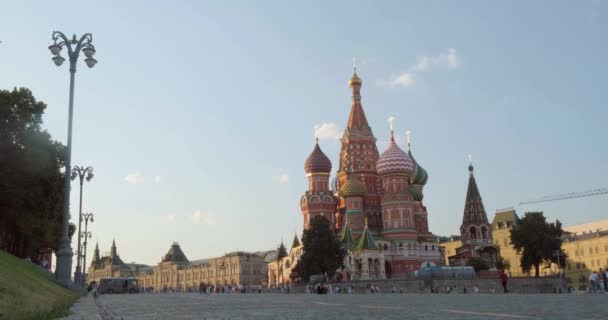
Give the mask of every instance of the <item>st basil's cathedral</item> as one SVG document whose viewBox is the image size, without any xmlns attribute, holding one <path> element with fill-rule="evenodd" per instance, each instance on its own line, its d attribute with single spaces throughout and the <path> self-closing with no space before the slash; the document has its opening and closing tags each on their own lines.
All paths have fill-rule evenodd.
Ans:
<svg viewBox="0 0 608 320">
<path fill-rule="evenodd" d="M 391 128 L 390 141 L 385 151 L 380 155 L 376 145 L 376 139 L 367 121 L 361 101 L 362 82 L 355 70 L 349 83 L 352 93 L 352 104 L 348 122 L 341 141 L 341 148 L 336 178 L 330 183 L 332 164 L 319 145 L 318 139 L 304 166 L 308 181 L 308 190 L 302 195 L 300 203 L 304 229 L 308 228 L 310 219 L 321 215 L 331 222 L 338 237 L 348 252 L 344 262 L 345 268 L 337 273 L 338 280 L 378 280 L 401 276 L 424 267 L 438 265 L 442 259 L 437 237 L 430 232 L 428 226 L 427 210 L 423 203 L 423 190 L 428 178 L 426 170 L 414 159 L 408 137 L 407 153 L 396 142 Z M 302 250 L 296 236 L 290 251 L 269 264 L 269 287 L 287 283 L 291 269 L 296 265 Z"/>
</svg>

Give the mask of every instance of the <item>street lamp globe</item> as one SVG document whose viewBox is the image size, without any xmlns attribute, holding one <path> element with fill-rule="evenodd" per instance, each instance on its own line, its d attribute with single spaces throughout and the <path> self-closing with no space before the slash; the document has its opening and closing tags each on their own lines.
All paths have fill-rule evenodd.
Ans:
<svg viewBox="0 0 608 320">
<path fill-rule="evenodd" d="M 89 68 L 93 68 L 96 65 L 97 61 L 96 59 L 92 58 L 89 58 L 85 59 L 85 61 L 87 65 Z"/>
<path fill-rule="evenodd" d="M 88 171 L 88 176 L 87 174 L 86 180 L 89 181 L 94 177 L 94 173 L 93 175 L 92 170 Z"/>
<path fill-rule="evenodd" d="M 59 52 L 60 54 L 62 48 L 58 44 L 54 44 L 48 47 L 52 54 L 55 55 L 59 55 Z"/>
<path fill-rule="evenodd" d="M 65 60 L 64 58 L 59 55 L 57 55 L 52 58 L 52 59 L 54 62 L 56 66 L 61 66 Z"/>
<path fill-rule="evenodd" d="M 94 48 L 90 47 L 89 47 L 82 49 L 83 52 L 87 58 L 93 58 L 93 56 L 95 53 L 96 52 Z"/>
</svg>

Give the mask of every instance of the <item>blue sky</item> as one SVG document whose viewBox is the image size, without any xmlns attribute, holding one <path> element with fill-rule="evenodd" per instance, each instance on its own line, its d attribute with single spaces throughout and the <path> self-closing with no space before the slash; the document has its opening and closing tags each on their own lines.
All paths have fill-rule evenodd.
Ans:
<svg viewBox="0 0 608 320">
<path fill-rule="evenodd" d="M 283 1 L 251 2 L 156 1 L 50 2 L 15 1 L 4 4 L 0 16 L 0 88 L 27 87 L 48 104 L 44 124 L 56 139 L 65 141 L 69 76 L 67 66 L 56 68 L 47 49 L 53 29 L 69 33 L 93 33 L 99 64 L 92 70 L 80 62 L 76 82 L 73 164 L 94 166 L 96 176 L 85 188 L 84 210 L 94 212 L 93 239 L 98 241 L 105 252 L 115 237 L 123 260 L 156 264 L 174 240 L 179 242 L 190 259 L 208 257 L 236 250 L 262 250 L 274 248 L 282 238 L 288 242 L 302 225 L 298 199 L 307 186 L 302 164 L 313 147 L 313 125 L 323 124 L 321 146 L 336 166 L 340 143 L 334 138 L 345 126 L 350 108 L 350 94 L 347 82 L 352 73 L 352 58 L 357 57 L 364 107 L 382 152 L 388 139 L 387 117 L 392 116 L 403 148 L 405 130 L 411 130 L 414 156 L 431 175 L 424 192 L 431 231 L 440 235 L 457 234 L 461 221 L 468 176 L 467 155 L 472 153 L 478 185 L 490 220 L 496 209 L 513 206 L 520 212 L 543 209 L 548 217 L 569 225 L 606 218 L 608 195 L 518 207 L 519 200 L 606 186 L 608 167 L 606 92 L 608 3 L 604 1 L 514 1 L 507 3 L 480 1 L 361 2 L 352 1 L 289 3 Z M 73 186 L 72 209 L 77 210 L 77 186 Z"/>
</svg>

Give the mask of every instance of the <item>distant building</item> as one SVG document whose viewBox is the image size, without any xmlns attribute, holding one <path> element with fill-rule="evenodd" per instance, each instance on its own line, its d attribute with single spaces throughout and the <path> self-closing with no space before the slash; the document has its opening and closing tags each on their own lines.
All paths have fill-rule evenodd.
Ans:
<svg viewBox="0 0 608 320">
<path fill-rule="evenodd" d="M 568 227 L 564 227 L 563 230 L 576 231 L 573 233 L 566 233 L 563 238 L 562 249 L 567 256 L 567 266 L 562 270 L 563 276 L 568 286 L 579 289 L 584 289 L 588 284 L 588 278 L 591 272 L 601 269 L 608 270 L 608 229 L 605 228 L 606 224 L 606 220 Z M 556 274 L 560 271 L 555 264 L 552 264 L 550 269 L 545 269 L 541 271 L 545 275 Z M 589 229 L 584 232 L 583 226 Z"/>
<path fill-rule="evenodd" d="M 519 219 L 514 208 L 508 208 L 496 211 L 492 224 L 492 233 L 495 246 L 499 248 L 501 257 L 509 263 L 510 267 L 506 272 L 511 276 L 515 277 L 530 276 L 530 272 L 524 273 L 521 269 L 520 264 L 521 256 L 512 246 L 510 238 L 510 230 L 518 223 Z"/>
<path fill-rule="evenodd" d="M 564 227 L 563 228 L 564 231 L 570 233 L 574 235 L 581 235 L 595 232 L 608 231 L 608 220 L 599 220 L 601 221 L 596 221 L 572 226 Z"/>
<path fill-rule="evenodd" d="M 114 240 L 113 240 L 110 253 L 108 256 L 100 257 L 99 248 L 98 244 L 96 244 L 92 261 L 88 269 L 88 274 L 86 275 L 87 283 L 91 283 L 94 282 L 99 283 L 99 279 L 105 277 L 136 277 L 140 270 L 148 266 L 134 263 L 124 263 L 118 254 L 116 245 Z"/>
<path fill-rule="evenodd" d="M 474 175 L 474 168 L 471 163 L 468 168 L 469 172 L 469 180 L 462 222 L 460 229 L 460 245 L 454 249 L 455 253 L 451 255 L 446 254 L 450 266 L 464 266 L 470 258 L 480 258 L 488 262 L 489 266 L 494 266 L 495 261 L 499 258 L 499 249 L 494 245 L 491 226 L 488 221 L 480 193 L 478 189 Z M 458 244 L 455 240 L 448 244 L 442 242 L 445 251 L 450 251 Z"/>
<path fill-rule="evenodd" d="M 197 290 L 201 285 L 206 286 L 212 285 L 216 287 L 225 285 L 236 286 L 265 285 L 267 270 L 267 259 L 273 255 L 274 251 L 256 252 L 252 253 L 240 251 L 231 252 L 220 257 L 189 261 L 178 243 L 173 243 L 170 249 L 156 266 L 140 269 L 138 276 L 140 286 L 157 292 L 168 291 L 183 292 Z"/>
</svg>

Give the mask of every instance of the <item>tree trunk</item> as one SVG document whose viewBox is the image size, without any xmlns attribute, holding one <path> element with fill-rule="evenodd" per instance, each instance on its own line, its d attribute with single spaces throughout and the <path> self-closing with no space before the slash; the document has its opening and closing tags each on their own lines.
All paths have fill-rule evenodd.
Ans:
<svg viewBox="0 0 608 320">
<path fill-rule="evenodd" d="M 539 270 L 540 264 L 538 263 L 539 264 L 535 264 L 535 277 L 538 278 L 539 278 L 540 273 Z"/>
</svg>

